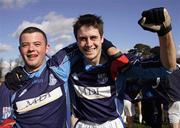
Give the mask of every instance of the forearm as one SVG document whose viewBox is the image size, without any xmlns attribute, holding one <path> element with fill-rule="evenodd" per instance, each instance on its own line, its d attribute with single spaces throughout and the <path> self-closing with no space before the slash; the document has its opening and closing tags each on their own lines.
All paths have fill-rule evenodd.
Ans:
<svg viewBox="0 0 180 128">
<path fill-rule="evenodd" d="M 171 17 L 169 14 L 167 9 L 163 7 L 158 7 L 160 8 L 154 8 L 147 10 L 143 11 L 142 13 L 142 17 L 138 22 L 139 24 L 143 29 L 148 31 L 155 32 L 158 34 L 160 45 L 160 55 L 162 64 L 166 69 L 170 70 L 174 70 L 176 67 L 176 52 L 175 45 L 173 40 L 172 33 Z"/>
<path fill-rule="evenodd" d="M 106 39 L 104 39 L 104 41 L 102 45 L 102 49 L 106 52 L 107 55 L 111 57 L 112 56 L 119 52 L 120 50 L 115 47 L 117 46 L 113 46 L 115 45 L 110 41 Z"/>
<path fill-rule="evenodd" d="M 173 38 L 171 30 L 170 33 L 169 31 L 166 35 L 162 36 L 159 36 L 160 48 L 160 54 L 162 65 L 167 69 L 171 70 L 171 71 L 176 69 L 176 51 L 175 44 Z"/>
<path fill-rule="evenodd" d="M 110 56 L 112 56 L 121 51 L 115 47 L 112 47 L 107 50 L 107 54 Z"/>
</svg>

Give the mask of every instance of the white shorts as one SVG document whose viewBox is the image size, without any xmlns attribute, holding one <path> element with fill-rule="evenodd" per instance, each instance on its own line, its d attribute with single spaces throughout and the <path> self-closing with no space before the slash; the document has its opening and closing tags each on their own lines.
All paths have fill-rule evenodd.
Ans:
<svg viewBox="0 0 180 128">
<path fill-rule="evenodd" d="M 131 102 L 128 100 L 124 100 L 124 115 L 127 116 L 131 117 L 135 115 L 135 105 Z"/>
<path fill-rule="evenodd" d="M 168 112 L 169 116 L 168 114 L 169 118 L 170 123 L 179 123 L 180 121 L 180 101 L 177 101 L 175 102 L 169 107 Z"/>
<path fill-rule="evenodd" d="M 100 124 L 99 124 L 87 121 L 81 121 L 77 122 L 77 125 L 76 123 L 75 128 L 125 128 L 123 124 L 121 119 L 120 118 L 116 118 L 116 119 L 109 121 L 104 122 L 106 123 Z"/>
</svg>

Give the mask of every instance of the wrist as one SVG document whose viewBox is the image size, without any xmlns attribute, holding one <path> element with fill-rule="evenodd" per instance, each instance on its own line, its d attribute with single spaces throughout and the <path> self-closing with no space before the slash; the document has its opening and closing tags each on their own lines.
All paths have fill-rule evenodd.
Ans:
<svg viewBox="0 0 180 128">
<path fill-rule="evenodd" d="M 165 35 L 172 30 L 172 28 L 171 23 L 169 26 L 165 28 L 163 24 L 162 30 L 161 28 L 160 31 L 157 32 L 158 36 L 164 36 Z"/>
</svg>

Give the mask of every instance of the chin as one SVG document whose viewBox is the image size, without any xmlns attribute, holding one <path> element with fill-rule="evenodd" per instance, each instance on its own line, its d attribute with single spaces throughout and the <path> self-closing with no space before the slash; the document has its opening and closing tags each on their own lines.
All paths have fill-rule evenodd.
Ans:
<svg viewBox="0 0 180 128">
<path fill-rule="evenodd" d="M 89 55 L 87 54 L 84 56 L 89 59 L 95 58 L 94 57 L 94 55 L 90 54 Z"/>
<path fill-rule="evenodd" d="M 26 64 L 30 65 L 29 66 L 33 67 L 37 65 L 38 64 L 34 62 L 30 62 Z"/>
<path fill-rule="evenodd" d="M 94 58 L 96 57 L 87 57 L 86 59 L 90 61 L 91 62 L 96 59 Z"/>
</svg>

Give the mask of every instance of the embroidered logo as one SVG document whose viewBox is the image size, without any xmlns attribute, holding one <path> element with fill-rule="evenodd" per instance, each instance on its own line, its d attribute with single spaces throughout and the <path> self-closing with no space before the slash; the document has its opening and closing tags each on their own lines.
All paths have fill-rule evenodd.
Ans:
<svg viewBox="0 0 180 128">
<path fill-rule="evenodd" d="M 102 74 L 98 74 L 97 82 L 101 84 L 105 84 L 108 80 L 108 78 L 106 74 L 104 73 Z"/>
<path fill-rule="evenodd" d="M 53 74 L 50 74 L 49 78 L 50 82 L 49 80 L 49 85 L 52 86 L 56 84 L 57 83 L 57 79 L 55 78 Z"/>
</svg>

